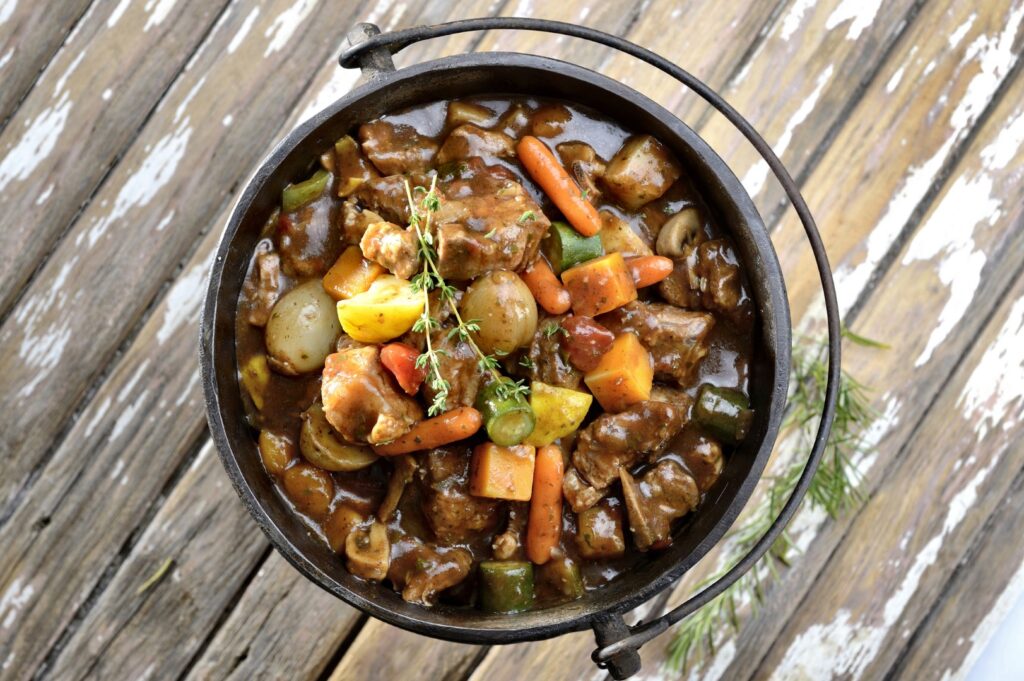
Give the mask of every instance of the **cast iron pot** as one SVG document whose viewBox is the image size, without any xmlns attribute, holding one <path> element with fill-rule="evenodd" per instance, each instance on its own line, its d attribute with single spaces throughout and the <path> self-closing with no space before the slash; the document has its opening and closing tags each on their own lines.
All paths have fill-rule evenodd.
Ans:
<svg viewBox="0 0 1024 681">
<path fill-rule="evenodd" d="M 416 28 L 384 35 L 372 24 L 359 24 L 348 36 L 352 46 L 339 59 L 344 67 L 361 66 L 366 82 L 293 131 L 267 157 L 239 196 L 218 249 L 203 312 L 200 352 L 209 425 L 222 462 L 238 494 L 274 546 L 304 575 L 345 602 L 384 621 L 421 634 L 465 643 L 502 644 L 553 637 L 567 632 L 593 628 L 599 646 L 592 658 L 621 679 L 639 670 L 639 646 L 713 598 L 747 570 L 764 553 L 792 515 L 815 470 L 831 424 L 839 371 L 838 319 L 830 271 L 813 220 L 791 178 L 757 132 L 711 90 L 684 71 L 652 53 L 614 36 L 565 23 L 520 19 L 482 19 Z M 670 147 L 736 245 L 750 281 L 757 312 L 755 357 L 751 367 L 751 398 L 756 418 L 746 442 L 728 459 L 720 479 L 701 508 L 676 530 L 671 549 L 649 554 L 637 569 L 572 603 L 514 615 L 497 615 L 441 605 L 429 609 L 407 603 L 390 588 L 353 578 L 335 554 L 310 532 L 281 499 L 261 464 L 253 433 L 245 421 L 235 357 L 235 314 L 247 265 L 266 219 L 278 202 L 283 186 L 307 175 L 320 152 L 359 124 L 386 113 L 425 102 L 489 93 L 510 93 L 566 99 L 599 110 L 637 132 L 650 133 Z M 718 155 L 690 128 L 653 101 L 609 78 L 569 63 L 518 53 L 478 53 L 450 57 L 395 71 L 390 55 L 414 42 L 451 33 L 510 27 L 561 33 L 613 46 L 660 68 L 694 90 L 730 119 L 756 146 L 784 186 L 804 224 L 817 261 L 829 319 L 830 345 L 829 381 L 822 422 L 802 479 L 772 529 L 730 573 L 672 612 L 653 621 L 629 627 L 621 616 L 672 585 L 722 538 L 751 495 L 773 448 L 785 407 L 790 365 L 790 318 L 783 276 L 765 226 L 744 188 Z"/>
</svg>

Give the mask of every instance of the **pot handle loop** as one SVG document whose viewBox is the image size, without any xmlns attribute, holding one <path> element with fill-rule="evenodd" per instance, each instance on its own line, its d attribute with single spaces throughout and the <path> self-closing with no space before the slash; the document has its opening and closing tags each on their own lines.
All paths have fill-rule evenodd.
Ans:
<svg viewBox="0 0 1024 681">
<path fill-rule="evenodd" d="M 618 613 L 595 620 L 594 627 L 598 647 L 591 656 L 600 667 L 609 669 L 614 679 L 624 679 L 638 671 L 640 666 L 639 648 L 673 624 L 693 613 L 718 597 L 752 567 L 769 549 L 791 519 L 806 493 L 824 452 L 835 413 L 840 377 L 840 318 L 833 279 L 826 252 L 814 220 L 798 186 L 769 145 L 749 122 L 711 88 L 688 72 L 657 54 L 617 36 L 583 26 L 547 20 L 511 17 L 495 17 L 457 21 L 430 26 L 415 27 L 386 34 L 374 35 L 344 51 L 339 58 L 340 65 L 347 68 L 362 66 L 367 55 L 383 50 L 391 55 L 419 41 L 470 31 L 503 29 L 532 30 L 580 38 L 619 50 L 653 66 L 685 85 L 721 113 L 754 147 L 779 181 L 801 221 L 815 260 L 826 308 L 828 335 L 828 374 L 822 414 L 811 450 L 797 485 L 774 522 L 752 549 L 725 574 L 676 608 L 656 619 L 629 627 Z"/>
<path fill-rule="evenodd" d="M 361 70 L 363 78 L 370 81 L 378 79 L 387 74 L 396 71 L 392 58 L 392 52 L 385 47 L 371 48 L 362 52 L 356 57 L 355 62 Z M 365 44 L 370 38 L 380 35 L 379 27 L 371 23 L 358 23 L 350 29 L 346 36 L 350 45 L 355 48 Z"/>
</svg>

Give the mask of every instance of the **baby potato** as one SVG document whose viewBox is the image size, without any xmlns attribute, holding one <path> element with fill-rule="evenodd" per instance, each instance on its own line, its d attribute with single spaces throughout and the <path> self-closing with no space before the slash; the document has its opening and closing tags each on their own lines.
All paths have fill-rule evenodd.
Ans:
<svg viewBox="0 0 1024 681">
<path fill-rule="evenodd" d="M 287 469 L 281 477 L 286 494 L 299 511 L 319 520 L 327 516 L 334 493 L 334 485 L 333 480 L 327 472 L 307 463 L 300 462 Z"/>
<path fill-rule="evenodd" d="M 464 320 L 477 319 L 480 328 L 473 338 L 484 353 L 507 354 L 530 343 L 537 329 L 537 306 L 532 294 L 524 282 L 515 273 L 507 271 L 494 271 L 477 278 L 466 291 L 460 306 L 460 314 Z"/>
<path fill-rule="evenodd" d="M 320 279 L 314 279 L 301 284 L 287 293 L 275 304 L 265 330 L 265 339 L 272 366 L 283 374 L 296 375 L 312 372 L 321 368 L 328 354 L 332 352 L 341 331 L 339 322 L 334 312 L 335 302 L 324 290 Z"/>
<path fill-rule="evenodd" d="M 368 290 L 337 302 L 337 316 L 345 332 L 355 340 L 366 343 L 381 343 L 397 337 L 410 330 L 422 313 L 424 304 L 422 295 L 414 291 L 410 283 L 392 275 L 382 275 L 373 281 Z"/>
</svg>

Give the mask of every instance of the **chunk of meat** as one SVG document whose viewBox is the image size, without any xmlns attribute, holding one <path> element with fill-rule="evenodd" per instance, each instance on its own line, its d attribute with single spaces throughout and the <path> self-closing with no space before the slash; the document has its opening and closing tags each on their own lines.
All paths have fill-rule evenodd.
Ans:
<svg viewBox="0 0 1024 681">
<path fill-rule="evenodd" d="M 671 403 L 648 400 L 639 403 L 620 413 L 601 415 L 581 432 L 572 459 L 575 467 L 585 481 L 599 490 L 608 486 L 618 477 L 620 469 L 631 466 L 644 458 L 651 458 L 661 453 L 671 438 L 680 432 L 688 418 L 688 410 Z"/>
<path fill-rule="evenodd" d="M 441 329 L 431 334 L 431 345 L 438 353 L 439 374 L 449 383 L 447 403 L 449 409 L 459 406 L 473 406 L 483 378 L 475 352 L 469 344 L 456 338 L 449 338 L 449 329 Z M 423 384 L 424 398 L 431 403 L 436 395 L 436 391 L 427 381 Z"/>
<path fill-rule="evenodd" d="M 665 301 L 675 306 L 687 308 L 702 308 L 699 283 L 695 270 L 697 262 L 697 247 L 687 244 L 682 247 L 683 255 L 672 258 L 674 264 L 672 272 L 658 284 L 659 293 Z"/>
<path fill-rule="evenodd" d="M 539 321 L 536 332 L 527 352 L 528 374 L 531 380 L 538 381 L 555 386 L 573 389 L 578 389 L 583 379 L 583 373 L 571 363 L 569 349 L 570 335 L 562 326 L 565 316 L 546 317 Z"/>
<path fill-rule="evenodd" d="M 333 198 L 327 194 L 292 213 L 282 213 L 278 219 L 277 250 L 281 257 L 283 268 L 286 274 L 300 278 L 322 276 L 337 259 L 341 252 L 342 242 L 339 227 L 332 218 Z"/>
<path fill-rule="evenodd" d="M 495 270 L 515 271 L 533 260 L 550 223 L 536 203 L 507 170 L 499 166 L 483 166 L 478 158 L 467 161 L 465 172 L 443 186 L 441 205 L 432 218 L 437 230 L 438 265 L 442 276 L 455 280 L 468 280 Z"/>
<path fill-rule="evenodd" d="M 595 506 L 579 513 L 576 543 L 581 556 L 587 559 L 598 559 L 615 558 L 625 554 L 625 540 L 620 502 L 616 498 L 608 497 Z"/>
<path fill-rule="evenodd" d="M 469 477 L 470 457 L 466 450 L 436 449 L 428 452 L 420 474 L 424 488 L 423 513 L 436 538 L 443 543 L 453 543 L 467 540 L 477 533 L 492 530 L 499 519 L 500 504 L 494 500 L 472 496 L 469 492 Z"/>
<path fill-rule="evenodd" d="M 396 390 L 388 379 L 379 358 L 379 350 L 375 345 L 342 350 L 326 357 L 321 387 L 321 395 L 326 419 L 348 442 L 378 444 L 393 440 L 409 431 L 419 421 L 423 419 L 423 412 L 416 400 Z"/>
<path fill-rule="evenodd" d="M 426 172 L 432 165 L 439 146 L 436 141 L 420 134 L 411 126 L 403 124 L 395 124 L 382 120 L 375 120 L 360 126 L 359 137 L 363 152 L 383 175 L 398 175 L 419 172 Z"/>
<path fill-rule="evenodd" d="M 410 216 L 409 206 L 405 186 L 407 181 L 411 188 L 419 186 L 429 186 L 430 182 L 429 178 L 422 174 L 414 174 L 409 176 L 401 175 L 394 175 L 367 180 L 360 185 L 352 195 L 364 209 L 372 211 L 378 215 L 384 220 L 398 224 L 404 225 L 408 224 Z"/>
<path fill-rule="evenodd" d="M 723 454 L 721 446 L 716 440 L 693 428 L 692 434 L 688 431 L 684 440 L 687 446 L 681 449 L 681 454 L 688 470 L 694 478 L 700 491 L 704 492 L 711 488 L 720 476 L 724 463 Z"/>
<path fill-rule="evenodd" d="M 667 148 L 649 134 L 628 139 L 609 162 L 603 177 L 603 182 L 622 205 L 631 210 L 635 210 L 662 196 L 681 175 L 681 169 L 678 162 Z"/>
<path fill-rule="evenodd" d="M 569 503 L 574 512 L 580 513 L 598 503 L 608 493 L 608 488 L 598 489 L 585 482 L 575 468 L 568 468 L 563 478 L 563 495 Z"/>
<path fill-rule="evenodd" d="M 616 334 L 628 331 L 635 333 L 651 354 L 656 377 L 663 379 L 674 379 L 682 386 L 686 386 L 693 378 L 696 368 L 708 351 L 708 336 L 715 323 L 714 316 L 706 312 L 698 312 L 680 309 L 672 305 L 635 301 L 600 317 L 598 321 Z"/>
<path fill-rule="evenodd" d="M 247 319 L 253 326 L 264 327 L 269 320 L 271 312 L 281 293 L 281 262 L 280 257 L 274 250 L 270 240 L 263 240 L 257 246 L 255 264 L 255 278 L 247 280 L 246 287 L 246 299 L 249 305 Z"/>
<path fill-rule="evenodd" d="M 350 199 L 344 202 L 342 209 L 342 237 L 346 244 L 358 245 L 367 228 L 372 224 L 385 221 L 380 215 L 369 209 L 360 209 L 355 201 Z"/>
<path fill-rule="evenodd" d="M 556 145 L 556 150 L 563 165 L 586 194 L 586 199 L 593 204 L 597 203 L 601 196 L 596 180 L 604 175 L 607 165 L 605 161 L 599 157 L 593 147 L 583 142 L 564 142 Z"/>
<path fill-rule="evenodd" d="M 753 321 L 753 304 L 743 274 L 742 267 L 734 250 L 727 239 L 716 239 L 683 247 L 683 256 L 672 259 L 677 263 L 672 274 L 658 285 L 663 298 L 674 305 L 711 310 L 720 313 L 741 331 L 749 330 Z"/>
<path fill-rule="evenodd" d="M 495 560 L 510 560 L 522 558 L 523 533 L 525 532 L 528 518 L 528 504 L 524 502 L 509 502 L 508 519 L 504 532 L 495 536 L 492 542 L 492 552 Z"/>
<path fill-rule="evenodd" d="M 399 556 L 392 560 L 387 576 L 401 593 L 404 601 L 428 606 L 433 605 L 441 592 L 462 582 L 468 575 L 473 563 L 473 558 L 469 551 L 460 547 L 435 547 L 413 538 L 407 538 L 394 547 Z"/>
<path fill-rule="evenodd" d="M 419 270 L 418 251 L 418 238 L 413 228 L 403 228 L 391 222 L 380 222 L 368 225 L 359 244 L 364 257 L 379 264 L 401 279 L 409 279 Z"/>
<path fill-rule="evenodd" d="M 663 546 L 670 542 L 672 521 L 686 514 L 698 505 L 700 496 L 696 481 L 677 463 L 670 460 L 663 460 L 643 475 L 638 482 L 625 468 L 619 471 L 632 534 L 638 549 L 645 551 L 654 545 Z"/>
<path fill-rule="evenodd" d="M 437 154 L 436 163 L 441 164 L 473 157 L 480 157 L 489 163 L 499 158 L 508 158 L 515 155 L 514 141 L 511 137 L 502 132 L 483 129 L 475 125 L 467 123 L 454 128 L 449 134 Z"/>
</svg>

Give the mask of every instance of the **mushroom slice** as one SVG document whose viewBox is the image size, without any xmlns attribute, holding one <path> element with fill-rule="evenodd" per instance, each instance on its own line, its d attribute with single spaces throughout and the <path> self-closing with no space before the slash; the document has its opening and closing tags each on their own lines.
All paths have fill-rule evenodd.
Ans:
<svg viewBox="0 0 1024 681">
<path fill-rule="evenodd" d="M 623 467 L 619 472 L 631 529 L 636 545 L 643 552 L 655 545 L 659 547 L 667 546 L 671 541 L 671 522 L 695 508 L 699 501 L 699 491 L 693 478 L 677 463 L 671 460 L 663 460 L 637 480 Z"/>
<path fill-rule="evenodd" d="M 300 449 L 304 457 L 313 464 L 328 471 L 339 472 L 355 471 L 370 466 L 379 458 L 370 447 L 353 445 L 345 442 L 327 421 L 320 400 L 316 400 L 311 407 L 302 414 L 303 423 L 300 434 Z"/>
<path fill-rule="evenodd" d="M 674 215 L 667 221 L 658 234 L 656 245 L 656 252 L 660 255 L 668 257 L 683 257 L 686 253 L 686 246 L 693 246 L 699 241 L 702 235 L 700 218 L 696 207 L 687 207 Z"/>
<path fill-rule="evenodd" d="M 417 468 L 416 460 L 409 454 L 392 457 L 393 471 L 390 477 L 386 494 L 377 512 L 377 519 L 382 522 L 387 522 L 396 509 L 406 486 L 412 480 Z"/>
<path fill-rule="evenodd" d="M 385 526 L 379 522 L 375 522 L 369 528 L 354 530 L 348 536 L 345 543 L 345 551 L 347 558 L 347 567 L 350 573 L 361 578 L 373 581 L 380 581 L 386 577 L 390 563 L 390 544 Z"/>
</svg>

